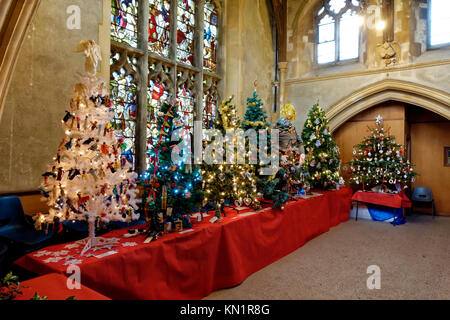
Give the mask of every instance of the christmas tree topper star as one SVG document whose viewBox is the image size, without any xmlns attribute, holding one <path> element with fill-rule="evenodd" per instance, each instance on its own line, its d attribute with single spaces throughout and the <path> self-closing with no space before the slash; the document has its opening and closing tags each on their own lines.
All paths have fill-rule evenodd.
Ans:
<svg viewBox="0 0 450 320">
<path fill-rule="evenodd" d="M 381 115 L 378 115 L 376 118 L 376 122 L 377 124 L 381 124 L 383 121 L 383 117 L 382 119 Z"/>
</svg>

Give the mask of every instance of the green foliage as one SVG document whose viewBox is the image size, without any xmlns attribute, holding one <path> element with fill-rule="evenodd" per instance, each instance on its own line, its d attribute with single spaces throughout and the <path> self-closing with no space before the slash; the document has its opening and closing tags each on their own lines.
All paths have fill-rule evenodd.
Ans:
<svg viewBox="0 0 450 320">
<path fill-rule="evenodd" d="M 340 168 L 339 149 L 332 137 L 328 125 L 328 121 L 325 115 L 325 111 L 316 104 L 310 110 L 301 135 L 304 144 L 306 156 L 303 166 L 306 181 L 312 188 L 319 189 L 333 189 L 339 184 L 343 184 L 343 180 L 339 173 Z"/>
<path fill-rule="evenodd" d="M 389 130 L 385 130 L 381 116 L 379 117 L 375 128 L 367 127 L 371 134 L 364 138 L 362 142 L 354 147 L 352 160 L 349 164 L 352 175 L 350 183 L 371 187 L 381 184 L 385 184 L 393 186 L 398 183 L 401 184 L 407 184 L 414 182 L 416 173 L 413 170 L 412 165 L 407 158 L 407 153 L 402 145 L 396 143 L 394 136 L 390 135 Z"/>
<path fill-rule="evenodd" d="M 34 296 L 29 300 L 37 300 L 35 301 L 42 300 L 48 300 L 47 296 L 45 296 L 41 297 L 38 293 L 39 292 L 35 292 Z"/>
<path fill-rule="evenodd" d="M 254 91 L 253 96 L 247 99 L 247 107 L 245 115 L 241 126 L 244 131 L 250 129 L 256 129 L 254 130 L 265 129 L 271 125 L 267 122 L 267 116 L 265 111 L 262 107 L 263 105 L 262 100 L 258 98 L 256 91 Z"/>
<path fill-rule="evenodd" d="M 0 300 L 11 300 L 13 299 L 18 295 L 23 293 L 20 290 L 21 286 L 17 276 L 13 275 L 10 271 L 4 278 L 0 280 Z"/>
<path fill-rule="evenodd" d="M 253 170 L 253 166 L 249 165 L 227 164 L 208 164 L 204 163 L 202 167 L 203 184 L 203 188 L 205 192 L 205 200 L 210 203 L 214 203 L 216 210 L 216 215 L 219 215 L 226 202 L 233 204 L 237 201 L 250 205 L 250 201 L 255 201 L 255 197 L 256 189 Z M 227 130 L 238 130 L 240 123 L 237 116 L 236 107 L 232 104 L 233 96 L 228 99 L 223 101 L 218 110 L 218 115 L 214 123 L 213 128 L 221 132 L 225 136 Z M 225 140 L 223 146 L 225 160 L 227 155 L 225 145 Z M 206 144 L 211 144 L 215 142 L 211 141 Z M 233 156 L 236 161 L 235 155 Z M 230 140 L 228 143 L 232 143 Z"/>
<path fill-rule="evenodd" d="M 153 140 L 152 147 L 148 152 L 150 160 L 150 165 L 147 171 L 141 178 L 141 184 L 144 188 L 143 200 L 145 209 L 147 213 L 152 215 L 152 221 L 156 224 L 155 215 L 163 211 L 165 221 L 174 222 L 181 219 L 183 214 L 190 214 L 196 209 L 200 208 L 203 198 L 203 193 L 201 190 L 201 176 L 199 168 L 191 164 L 192 157 L 185 163 L 181 161 L 177 163 L 172 162 L 172 151 L 174 147 L 180 144 L 180 141 L 171 141 L 172 133 L 183 126 L 180 120 L 176 117 L 178 110 L 176 105 L 162 104 L 160 110 L 157 115 L 157 129 L 160 133 Z M 167 208 L 172 208 L 172 212 L 166 212 Z"/>
</svg>

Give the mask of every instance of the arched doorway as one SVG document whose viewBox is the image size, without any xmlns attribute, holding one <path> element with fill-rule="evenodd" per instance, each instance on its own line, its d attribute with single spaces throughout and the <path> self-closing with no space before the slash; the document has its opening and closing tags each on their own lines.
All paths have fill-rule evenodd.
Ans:
<svg viewBox="0 0 450 320">
<path fill-rule="evenodd" d="M 330 121 L 330 130 L 334 131 L 351 118 L 365 110 L 384 102 L 391 100 L 416 105 L 433 112 L 447 119 L 450 119 L 450 96 L 448 93 L 432 88 L 409 82 L 389 79 L 373 84 L 363 89 L 353 93 L 330 107 L 327 112 L 327 116 Z"/>
<path fill-rule="evenodd" d="M 445 111 L 445 105 L 440 102 L 432 106 L 430 97 L 424 97 L 420 99 L 413 94 L 403 94 L 400 99 L 391 99 L 402 94 L 393 90 L 386 90 L 361 99 L 341 110 L 343 114 L 337 114 L 330 120 L 333 125 L 333 134 L 336 141 L 341 150 L 341 158 L 344 178 L 348 181 L 349 174 L 346 167 L 346 163 L 351 160 L 353 153 L 353 146 L 359 143 L 369 132 L 367 126 L 374 126 L 376 116 L 381 115 L 384 119 L 385 127 L 390 127 L 390 134 L 395 136 L 397 142 L 406 146 L 408 151 L 408 155 L 419 175 L 412 187 L 421 186 L 431 187 L 436 204 L 437 214 L 450 216 L 450 205 L 448 201 L 448 194 L 450 190 L 450 167 L 444 166 L 444 151 L 446 146 L 450 146 L 450 120 L 435 111 Z M 417 98 L 418 104 L 412 102 L 413 98 Z M 427 102 L 427 109 L 422 105 Z M 424 214 L 432 211 L 423 210 Z M 375 98 L 379 98 L 378 103 Z"/>
</svg>

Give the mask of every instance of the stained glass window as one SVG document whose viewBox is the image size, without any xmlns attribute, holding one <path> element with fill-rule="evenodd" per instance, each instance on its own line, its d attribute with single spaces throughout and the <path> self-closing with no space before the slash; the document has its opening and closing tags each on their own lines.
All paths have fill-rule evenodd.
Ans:
<svg viewBox="0 0 450 320">
<path fill-rule="evenodd" d="M 203 98 L 203 108 L 198 117 L 202 116 L 204 127 L 210 126 L 214 119 L 219 99 L 217 88 L 219 77 L 215 74 L 217 67 L 218 33 L 218 22 L 219 2 L 211 0 L 200 1 L 194 0 L 149 0 L 149 21 L 138 15 L 137 6 L 140 0 L 112 0 L 111 31 L 111 52 L 111 97 L 114 114 L 113 124 L 117 136 L 124 139 L 125 146 L 124 157 L 139 158 L 152 149 L 159 134 L 156 129 L 156 120 L 161 102 L 178 103 L 178 117 L 185 127 L 185 134 L 193 131 L 195 105 L 199 98 Z M 147 149 L 135 148 L 136 120 L 136 110 L 144 110 L 148 110 L 147 128 L 139 131 L 146 135 Z M 146 48 L 150 54 L 148 70 L 139 70 L 136 59 L 143 57 L 142 53 Z M 196 27 L 196 4 L 205 2 L 203 25 Z M 144 24 L 149 33 L 147 44 L 138 42 L 138 24 Z M 194 47 L 195 30 L 200 30 L 204 30 L 204 42 Z M 137 100 L 139 88 L 147 88 L 147 101 Z M 191 68 L 187 66 L 194 66 L 194 57 L 203 58 L 203 68 Z M 203 88 L 195 82 L 198 72 L 204 73 Z M 141 172 L 143 164 L 139 161 L 136 170 Z M 150 159 L 147 157 L 147 166 Z"/>
<path fill-rule="evenodd" d="M 359 56 L 359 40 L 361 20 L 359 14 L 360 1 L 356 0 L 329 0 L 324 3 L 324 6 L 319 9 L 316 15 L 317 23 L 317 27 L 316 60 L 318 64 L 327 64 L 341 61 L 356 60 Z"/>
<path fill-rule="evenodd" d="M 129 157 L 133 159 L 135 153 L 134 150 L 136 115 L 136 97 L 137 87 L 133 76 L 126 71 L 124 67 L 119 70 L 112 73 L 110 84 L 110 94 L 112 109 L 114 113 L 114 117 L 112 123 L 116 136 L 123 139 L 126 146 L 123 150 L 123 156 Z M 120 58 L 120 53 L 114 53 L 111 59 L 112 63 Z M 134 61 L 128 61 L 131 63 Z"/>
<path fill-rule="evenodd" d="M 212 95 L 207 93 L 205 94 L 204 95 L 204 99 L 203 120 L 203 125 L 205 129 L 209 129 L 212 128 L 215 118 L 217 107 L 217 100 L 215 95 Z"/>
<path fill-rule="evenodd" d="M 177 60 L 184 63 L 190 65 L 194 65 L 194 44 L 193 37 L 194 39 L 195 19 L 195 4 L 193 0 L 178 0 L 178 17 L 177 40 Z"/>
<path fill-rule="evenodd" d="M 205 5 L 204 12 L 204 64 L 203 62 L 204 68 L 212 71 L 216 71 L 216 67 L 217 59 L 216 61 L 218 42 L 217 38 L 218 36 L 218 16 L 217 11 L 215 5 L 211 1 L 207 1 Z"/>
<path fill-rule="evenodd" d="M 149 0 L 150 7 L 149 20 L 149 33 L 148 48 L 152 51 L 167 58 L 169 52 L 170 38 L 170 0 Z"/>
<path fill-rule="evenodd" d="M 194 93 L 192 89 L 185 83 L 180 85 L 178 89 L 177 96 L 177 101 L 179 104 L 179 116 L 181 121 L 189 128 L 193 128 L 194 120 Z"/>
<path fill-rule="evenodd" d="M 439 46 L 443 45 L 450 44 L 450 1 L 446 0 L 431 0 L 429 6 L 429 46 Z"/>
<path fill-rule="evenodd" d="M 118 42 L 125 43 L 133 47 L 137 47 L 137 0 L 111 0 L 111 39 Z"/>
</svg>

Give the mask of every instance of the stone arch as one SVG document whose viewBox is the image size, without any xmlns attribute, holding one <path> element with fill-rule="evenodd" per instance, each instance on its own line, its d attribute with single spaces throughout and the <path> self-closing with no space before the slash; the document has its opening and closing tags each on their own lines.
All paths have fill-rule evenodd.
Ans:
<svg viewBox="0 0 450 320">
<path fill-rule="evenodd" d="M 389 79 L 381 81 L 359 90 L 342 99 L 328 109 L 326 113 L 330 123 L 330 130 L 334 131 L 357 114 L 376 105 L 386 101 L 393 100 L 416 105 L 429 110 L 450 120 L 450 94 L 443 91 L 418 84 L 410 82 Z"/>
<path fill-rule="evenodd" d="M 0 52 L 0 121 L 2 115 L 3 107 L 13 73 L 26 32 L 31 21 L 39 6 L 40 0 L 19 1 L 9 0 L 2 0 L 2 3 L 0 7 L 0 37 L 1 41 Z"/>
</svg>

